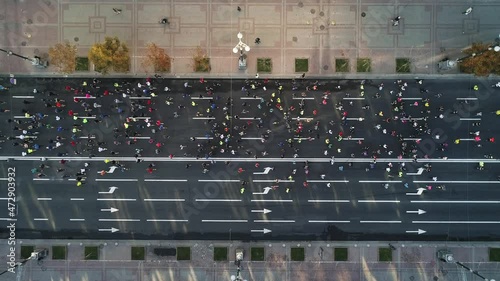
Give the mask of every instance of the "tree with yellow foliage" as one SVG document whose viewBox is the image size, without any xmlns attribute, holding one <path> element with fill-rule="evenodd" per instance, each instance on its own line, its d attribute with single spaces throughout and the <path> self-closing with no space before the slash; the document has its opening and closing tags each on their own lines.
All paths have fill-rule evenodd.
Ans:
<svg viewBox="0 0 500 281">
<path fill-rule="evenodd" d="M 117 72 L 128 72 L 130 69 L 130 57 L 128 48 L 125 43 L 120 42 L 120 40 L 116 37 L 105 37 L 105 41 L 102 43 L 95 43 L 92 47 L 89 52 L 89 59 L 94 65 L 96 71 L 101 73 L 106 74 L 112 69 Z"/>
<path fill-rule="evenodd" d="M 470 73 L 474 74 L 478 76 L 487 76 L 491 74 L 495 74 L 500 75 L 500 52 L 495 52 L 492 48 L 490 44 L 478 43 L 473 43 L 471 47 L 463 51 L 468 56 L 465 58 L 460 60 L 460 70 L 465 73 Z"/>
<path fill-rule="evenodd" d="M 63 43 L 58 43 L 53 46 L 49 48 L 48 52 L 51 65 L 58 67 L 58 72 L 66 74 L 70 74 L 74 72 L 76 68 L 76 63 L 77 47 L 69 42 L 68 40 Z"/>
<path fill-rule="evenodd" d="M 163 48 L 161 48 L 154 43 L 147 43 L 147 53 L 143 60 L 142 64 L 143 68 L 147 71 L 152 66 L 155 73 L 159 73 L 170 72 L 172 59 L 166 52 Z"/>
</svg>

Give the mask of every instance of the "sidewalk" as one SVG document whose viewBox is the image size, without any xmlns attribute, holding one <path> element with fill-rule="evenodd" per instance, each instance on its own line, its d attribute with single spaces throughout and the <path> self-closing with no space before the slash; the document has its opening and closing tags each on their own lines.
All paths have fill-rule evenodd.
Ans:
<svg viewBox="0 0 500 281">
<path fill-rule="evenodd" d="M 7 273 L 0 277 L 0 281 L 20 280 L 25 281 L 43 281 L 47 280 L 60 281 L 78 280 L 107 281 L 185 281 L 210 280 L 215 281 L 230 280 L 230 276 L 236 274 L 236 267 L 233 262 L 237 248 L 242 248 L 245 252 L 242 275 L 247 281 L 308 281 L 319 280 L 380 281 L 394 281 L 405 280 L 418 281 L 433 280 L 437 281 L 480 280 L 469 272 L 452 263 L 443 263 L 436 258 L 437 249 L 449 249 L 456 260 L 466 265 L 488 279 L 500 280 L 500 262 L 488 262 L 488 247 L 500 247 L 500 243 L 445 243 L 409 242 L 393 243 L 392 262 L 379 262 L 379 247 L 387 248 L 389 244 L 382 242 L 281 242 L 258 242 L 246 243 L 235 241 L 114 241 L 36 240 L 17 240 L 16 256 L 20 257 L 21 245 L 49 249 L 49 257 L 38 263 L 33 260 L 29 261 L 22 267 L 16 269 L 17 274 Z M 191 248 L 191 261 L 177 261 L 175 257 L 161 257 L 154 254 L 154 248 L 174 248 L 179 246 Z M 84 260 L 84 246 L 99 246 L 99 261 Z M 228 261 L 218 262 L 213 261 L 214 247 L 228 247 Z M 67 260 L 52 260 L 52 246 L 66 246 Z M 264 261 L 260 262 L 250 261 L 251 247 L 261 247 L 265 249 Z M 140 261 L 131 261 L 131 246 L 145 247 L 145 259 Z M 291 261 L 290 248 L 304 248 L 305 261 Z M 348 248 L 347 261 L 335 261 L 334 252 L 337 247 Z M 6 266 L 8 249 L 6 240 L 2 240 L 0 247 L 0 264 Z"/>
<path fill-rule="evenodd" d="M 47 0 L 43 1 L 6 1 L 6 6 L 0 14 L 0 47 L 30 57 L 37 55 L 43 57 L 54 43 L 67 40 L 78 45 L 79 56 L 87 56 L 89 48 L 96 42 L 102 41 L 105 36 L 117 36 L 129 45 L 132 56 L 132 67 L 130 76 L 145 75 L 145 70 L 140 66 L 147 42 L 154 42 L 165 49 L 174 59 L 171 73 L 173 77 L 200 77 L 191 70 L 191 58 L 195 48 L 199 46 L 206 50 L 211 61 L 211 74 L 201 74 L 205 77 L 253 77 L 257 71 L 256 58 L 271 58 L 273 67 L 269 77 L 298 77 L 302 72 L 295 72 L 295 58 L 307 58 L 309 65 L 307 73 L 308 77 L 358 77 L 356 68 L 357 58 L 371 58 L 371 73 L 361 74 L 364 78 L 396 73 L 396 58 L 408 58 L 411 62 L 411 76 L 438 74 L 437 62 L 446 57 L 454 59 L 461 57 L 460 50 L 477 41 L 491 42 L 498 37 L 497 16 L 500 12 L 500 4 L 492 1 L 476 1 L 472 15 L 466 16 L 461 13 L 469 6 L 462 0 L 450 0 L 445 2 L 432 0 L 413 1 L 365 0 L 354 1 L 342 0 L 249 0 L 241 2 L 223 0 L 193 1 L 169 0 L 161 4 L 144 0 L 96 1 Z M 5 73 L 40 75 L 55 74 L 53 69 L 36 69 L 27 61 L 0 53 L 0 72 Z M 239 55 L 233 54 L 232 49 L 237 43 L 237 32 L 243 32 L 243 41 L 252 47 L 247 58 L 248 69 L 244 72 L 237 69 Z M 336 69 L 336 59 L 349 59 L 349 73 L 339 73 Z M 397 15 L 402 17 L 400 25 L 394 28 L 389 21 Z M 168 17 L 171 24 L 167 28 L 157 22 L 164 17 Z M 258 36 L 263 43 L 255 46 L 254 41 Z M 122 9 L 121 14 L 114 14 L 113 8 Z M 96 75 L 90 72 L 81 74 Z M 236 11 L 239 4 L 241 12 Z"/>
</svg>

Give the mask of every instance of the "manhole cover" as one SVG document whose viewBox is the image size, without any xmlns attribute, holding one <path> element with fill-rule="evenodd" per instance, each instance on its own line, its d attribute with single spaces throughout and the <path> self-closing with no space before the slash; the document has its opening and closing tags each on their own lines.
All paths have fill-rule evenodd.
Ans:
<svg viewBox="0 0 500 281">
<path fill-rule="evenodd" d="M 328 65 L 324 65 L 323 68 L 324 70 L 328 70 L 329 68 L 329 66 Z"/>
<path fill-rule="evenodd" d="M 76 42 L 80 41 L 79 40 L 79 37 L 75 37 L 74 40 Z"/>
<path fill-rule="evenodd" d="M 320 25 L 320 30 L 324 30 L 325 28 L 325 26 L 324 25 Z"/>
<path fill-rule="evenodd" d="M 364 13 L 363 11 L 361 14 L 362 17 L 365 17 L 366 15 L 365 11 Z"/>
<path fill-rule="evenodd" d="M 304 6 L 303 2 L 299 2 L 298 5 L 298 7 L 302 8 Z"/>
<path fill-rule="evenodd" d="M 320 16 L 324 16 L 324 12 L 323 11 L 319 13 Z"/>
<path fill-rule="evenodd" d="M 292 40 L 293 42 L 297 42 L 298 40 L 298 38 L 294 36 L 293 38 L 292 36 Z"/>
<path fill-rule="evenodd" d="M 32 19 L 28 19 L 27 22 L 27 24 L 32 24 L 33 23 Z"/>
<path fill-rule="evenodd" d="M 315 14 L 316 10 L 315 12 L 315 9 L 312 9 L 310 10 L 311 14 Z"/>
<path fill-rule="evenodd" d="M 21 42 L 22 47 L 23 46 L 26 46 L 28 44 L 26 43 L 28 42 L 25 41 Z"/>
<path fill-rule="evenodd" d="M 38 55 L 40 51 L 38 50 L 40 49 L 34 49 L 34 54 Z"/>
</svg>

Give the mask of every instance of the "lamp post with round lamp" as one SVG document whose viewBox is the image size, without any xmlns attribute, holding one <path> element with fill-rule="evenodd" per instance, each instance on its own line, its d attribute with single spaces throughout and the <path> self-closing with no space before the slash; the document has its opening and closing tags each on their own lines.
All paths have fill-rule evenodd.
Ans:
<svg viewBox="0 0 500 281">
<path fill-rule="evenodd" d="M 246 54 L 244 54 L 244 51 L 248 52 L 250 51 L 250 47 L 242 41 L 243 36 L 241 32 L 240 31 L 237 35 L 237 37 L 239 41 L 235 47 L 233 49 L 233 53 L 240 53 L 239 62 L 238 60 L 239 68 L 240 70 L 244 70 L 247 68 L 246 61 Z"/>
</svg>

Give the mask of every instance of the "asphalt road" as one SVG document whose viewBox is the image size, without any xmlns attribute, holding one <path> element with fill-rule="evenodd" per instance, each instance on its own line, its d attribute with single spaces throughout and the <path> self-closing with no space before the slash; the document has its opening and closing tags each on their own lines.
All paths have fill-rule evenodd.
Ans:
<svg viewBox="0 0 500 281">
<path fill-rule="evenodd" d="M 497 144 L 489 140 L 499 136 L 497 111 L 500 92 L 488 87 L 493 83 L 471 80 L 427 80 L 420 84 L 414 80 L 402 81 L 407 83 L 399 101 L 397 81 L 366 81 L 361 90 L 361 81 L 296 81 L 294 91 L 291 81 L 244 81 L 232 80 L 210 81 L 153 79 L 149 90 L 144 79 L 114 80 L 104 79 L 92 87 L 92 79 L 23 79 L 1 96 L 4 123 L 0 123 L 3 138 L 0 175 L 4 192 L 0 197 L 5 204 L 0 216 L 3 224 L 16 223 L 18 237 L 35 238 L 235 239 L 388 240 L 498 240 L 500 227 L 498 216 L 500 200 Z M 64 100 L 58 114 L 55 98 Z M 392 104 L 395 100 L 402 110 L 395 112 Z M 8 194 L 8 189 L 15 180 L 15 192 Z M 84 178 L 82 186 L 76 186 L 78 176 Z M 480 161 L 485 162 L 484 170 L 476 169 Z M 152 174 L 146 170 L 151 163 L 155 164 Z M 69 117 L 68 110 L 73 110 L 77 118 Z M 473 132 L 479 132 L 480 140 L 475 140 Z M 206 87 L 213 88 L 213 94 L 207 94 Z M 118 163 L 104 163 L 106 158 Z M 88 102 L 88 111 L 81 105 Z"/>
</svg>

